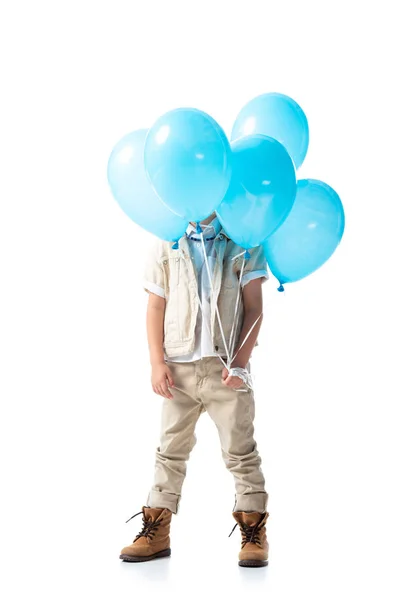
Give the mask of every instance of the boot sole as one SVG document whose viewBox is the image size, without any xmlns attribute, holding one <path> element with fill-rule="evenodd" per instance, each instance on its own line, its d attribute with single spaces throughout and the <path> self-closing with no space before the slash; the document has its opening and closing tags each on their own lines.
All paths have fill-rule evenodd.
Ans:
<svg viewBox="0 0 400 600">
<path fill-rule="evenodd" d="M 248 560 L 240 560 L 238 564 L 243 567 L 250 567 L 254 568 L 259 567 L 264 567 L 268 565 L 268 560 L 265 561 L 261 560 L 250 559 Z"/>
<path fill-rule="evenodd" d="M 121 554 L 119 558 L 126 562 L 143 562 L 148 561 L 159 558 L 171 556 L 171 549 L 169 548 L 164 550 L 163 550 L 151 555 L 147 556 L 133 556 L 125 554 Z"/>
</svg>

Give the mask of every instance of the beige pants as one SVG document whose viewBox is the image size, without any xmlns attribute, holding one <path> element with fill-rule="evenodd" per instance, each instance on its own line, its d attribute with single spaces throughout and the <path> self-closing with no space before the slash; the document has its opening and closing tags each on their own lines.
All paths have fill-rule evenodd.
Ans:
<svg viewBox="0 0 400 600">
<path fill-rule="evenodd" d="M 218 358 L 211 357 L 187 363 L 168 362 L 174 380 L 173 399 L 163 399 L 160 444 L 156 451 L 154 482 L 147 499 L 147 505 L 151 507 L 169 508 L 173 513 L 177 513 L 184 479 L 186 474 L 186 463 L 196 442 L 195 427 L 199 417 L 206 410 L 217 427 L 224 461 L 234 478 L 236 489 L 234 511 L 248 511 L 265 512 L 269 496 L 265 490 L 265 482 L 261 467 L 261 460 L 254 437 L 253 421 L 255 414 L 254 397 L 252 391 L 240 392 L 227 387 L 221 382 L 222 364 Z"/>
</svg>

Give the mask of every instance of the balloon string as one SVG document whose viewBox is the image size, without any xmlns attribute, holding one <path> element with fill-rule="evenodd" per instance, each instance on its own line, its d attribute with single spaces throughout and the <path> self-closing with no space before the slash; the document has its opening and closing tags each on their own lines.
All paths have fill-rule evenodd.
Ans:
<svg viewBox="0 0 400 600">
<path fill-rule="evenodd" d="M 218 307 L 216 299 L 215 300 L 215 305 L 216 313 L 225 349 L 227 358 L 228 368 L 229 368 L 248 339 L 254 328 L 261 317 L 262 313 L 259 315 L 252 325 L 241 344 L 232 358 L 228 350 L 225 337 L 223 330 Z M 214 288 L 211 275 L 207 258 L 205 246 L 203 238 L 203 234 L 201 234 L 201 238 L 202 244 L 206 265 L 208 275 L 213 299 L 214 301 Z M 241 288 L 239 284 L 239 294 Z M 242 272 L 243 270 L 243 264 L 242 266 Z M 240 281 L 241 284 L 241 278 Z"/>
<path fill-rule="evenodd" d="M 212 340 L 212 336 L 210 326 L 207 317 L 203 308 L 203 304 L 200 298 L 199 292 L 197 292 L 199 304 L 201 309 L 203 318 L 203 322 L 205 322 L 210 338 Z M 224 360 L 222 356 L 222 355 L 215 351 L 218 357 L 221 361 L 225 368 L 228 369 L 228 365 Z"/>
<path fill-rule="evenodd" d="M 244 345 L 249 337 L 254 328 L 261 317 L 262 316 L 262 312 L 257 318 L 253 324 L 242 342 L 237 351 L 230 362 L 229 365 L 231 365 Z"/>
<path fill-rule="evenodd" d="M 216 314 L 220 329 L 222 339 L 224 344 L 227 360 L 230 365 L 230 356 L 222 326 L 222 324 L 216 298 L 215 299 L 214 288 L 212 278 L 207 257 L 206 250 L 203 237 L 203 231 L 200 235 L 202 245 L 205 262 L 209 280 L 211 291 L 212 300 L 215 304 Z"/>
<path fill-rule="evenodd" d="M 225 349 L 227 360 L 227 364 L 224 360 L 221 354 L 215 351 L 216 354 L 221 361 L 225 368 L 230 369 L 231 365 L 246 342 L 257 323 L 263 314 L 261 313 L 257 318 L 253 324 L 233 357 L 231 358 L 227 347 L 226 340 L 223 330 L 217 302 L 215 302 L 216 313 Z M 203 237 L 203 233 L 201 233 L 201 239 L 204 257 L 211 290 L 212 296 L 212 300 L 214 300 L 214 287 L 208 261 Z M 197 295 L 204 322 L 205 322 L 211 340 L 212 338 L 212 334 L 204 308 L 202 303 L 197 285 L 196 287 L 197 291 Z M 244 264 L 243 260 L 239 282 L 238 295 L 240 298 L 241 284 L 243 274 Z M 236 321 L 236 308 L 235 311 L 235 316 L 234 321 Z M 237 321 L 234 326 L 237 327 Z M 244 252 L 238 256 L 245 254 Z M 186 262 L 185 260 L 186 268 L 187 266 Z"/>
<path fill-rule="evenodd" d="M 197 297 L 199 302 L 199 305 L 202 313 L 203 321 L 205 324 L 210 337 L 212 340 L 212 336 L 210 326 L 208 322 L 208 319 L 204 309 L 202 301 L 199 293 L 198 286 L 196 286 L 197 293 Z M 221 361 L 224 366 L 224 367 L 228 369 L 228 366 L 221 355 L 217 352 L 216 353 L 216 354 Z M 186 266 L 187 272 L 188 270 L 187 262 L 188 261 L 184 260 Z M 188 275 L 189 277 L 189 273 L 188 271 Z"/>
<path fill-rule="evenodd" d="M 251 375 L 246 368 L 234 367 L 234 368 L 230 368 L 229 371 L 228 375 L 231 376 L 235 376 L 240 378 L 247 385 L 249 389 L 253 390 L 253 384 Z M 247 393 L 248 389 L 246 388 L 240 388 L 236 390 L 239 391 L 246 391 Z"/>
<path fill-rule="evenodd" d="M 236 260 L 235 259 L 246 254 L 247 250 L 244 251 L 232 257 L 232 260 Z"/>
</svg>

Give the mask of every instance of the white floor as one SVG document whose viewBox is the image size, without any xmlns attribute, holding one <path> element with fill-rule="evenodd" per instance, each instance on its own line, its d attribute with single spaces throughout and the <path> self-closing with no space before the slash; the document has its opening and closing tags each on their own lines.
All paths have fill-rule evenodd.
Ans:
<svg viewBox="0 0 400 600">
<path fill-rule="evenodd" d="M 257 569 L 245 569 L 237 566 L 237 553 L 239 546 L 239 534 L 228 539 L 229 519 L 219 513 L 214 520 L 205 513 L 193 513 L 188 508 L 174 524 L 172 536 L 172 557 L 147 563 L 129 564 L 120 562 L 118 556 L 119 548 L 133 537 L 135 527 L 111 529 L 109 521 L 96 517 L 97 524 L 88 515 L 68 533 L 62 514 L 54 524 L 54 532 L 51 536 L 55 546 L 50 542 L 48 532 L 41 533 L 39 525 L 37 535 L 20 539 L 22 549 L 13 551 L 9 557 L 10 567 L 5 574 L 9 584 L 7 598 L 22 598 L 32 593 L 41 598 L 130 598 L 142 593 L 148 597 L 183 598 L 217 593 L 220 597 L 243 598 L 247 593 L 270 598 L 275 600 L 296 597 L 312 599 L 361 598 L 398 599 L 398 563 L 383 547 L 374 550 L 372 540 L 377 538 L 371 534 L 380 519 L 371 514 L 362 531 L 357 518 L 355 526 L 349 515 L 345 521 L 342 514 L 317 515 L 319 527 L 315 527 L 315 514 L 311 511 L 302 511 L 285 514 L 283 510 L 274 511 L 274 521 L 270 528 L 271 554 L 269 567 Z"/>
<path fill-rule="evenodd" d="M 201 417 L 197 429 L 198 440 L 189 462 L 180 511 L 172 520 L 172 554 L 170 558 L 139 564 L 122 563 L 118 558 L 120 549 L 131 541 L 141 526 L 141 514 L 125 525 L 125 520 L 140 510 L 151 479 L 152 452 L 158 429 L 155 425 L 137 441 L 135 430 L 146 427 L 143 409 L 136 409 L 142 417 L 128 426 L 132 431 L 132 439 L 106 438 L 116 425 L 116 419 L 106 423 L 104 408 L 100 408 L 89 437 L 77 426 L 71 438 L 64 435 L 58 440 L 56 461 L 46 459 L 56 438 L 45 438 L 42 455 L 26 456 L 24 478 L 14 477 L 14 487 L 9 489 L 10 508 L 2 512 L 3 530 L 2 583 L 7 589 L 7 600 L 24 598 L 32 594 L 41 599 L 88 598 L 105 599 L 138 597 L 142 592 L 147 597 L 183 598 L 210 594 L 237 599 L 253 594 L 274 600 L 298 597 L 313 600 L 368 598 L 398 599 L 398 514 L 396 510 L 395 479 L 383 481 L 389 475 L 384 466 L 363 461 L 360 439 L 354 440 L 333 421 L 331 429 L 318 434 L 301 411 L 290 418 L 282 409 L 273 410 L 273 402 L 260 403 L 256 425 L 270 495 L 268 533 L 270 544 L 270 562 L 266 568 L 246 569 L 237 565 L 240 537 L 238 528 L 228 537 L 234 523 L 231 513 L 233 502 L 233 483 L 222 462 L 216 430 L 206 414 Z M 288 444 L 296 416 L 303 443 L 296 437 Z M 293 399 L 282 399 L 296 412 Z M 284 418 L 288 428 L 280 427 Z M 339 444 L 332 448 L 334 437 Z M 88 415 L 82 411 L 86 424 Z"/>
</svg>

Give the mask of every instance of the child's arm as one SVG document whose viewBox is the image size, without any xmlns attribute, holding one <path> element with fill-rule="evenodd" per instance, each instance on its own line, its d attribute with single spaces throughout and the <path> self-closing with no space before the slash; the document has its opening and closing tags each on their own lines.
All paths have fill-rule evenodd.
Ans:
<svg viewBox="0 0 400 600">
<path fill-rule="evenodd" d="M 261 278 L 257 278 L 248 282 L 243 289 L 244 319 L 237 347 L 234 354 L 241 345 L 254 323 L 258 319 L 249 336 L 238 353 L 231 367 L 237 367 L 246 368 L 257 339 L 260 329 L 263 317 L 262 284 Z M 222 376 L 223 382 L 228 386 L 236 389 L 242 387 L 243 381 L 238 377 L 228 376 L 228 371 L 224 367 Z"/>
<path fill-rule="evenodd" d="M 173 387 L 173 382 L 170 370 L 164 359 L 164 350 L 163 346 L 164 336 L 164 320 L 166 303 L 164 285 L 164 274 L 161 262 L 161 257 L 163 252 L 162 243 L 160 240 L 149 249 L 147 256 L 144 275 L 144 289 L 149 293 L 146 321 L 148 343 L 152 370 L 151 381 L 154 392 L 168 399 L 172 399 L 172 395 L 168 387 Z"/>
<path fill-rule="evenodd" d="M 164 359 L 163 341 L 164 331 L 165 298 L 153 293 L 149 293 L 146 322 L 148 342 L 152 372 L 151 383 L 152 381 L 153 392 L 171 400 L 173 396 L 167 387 L 173 387 L 173 379 L 169 368 Z"/>
</svg>

